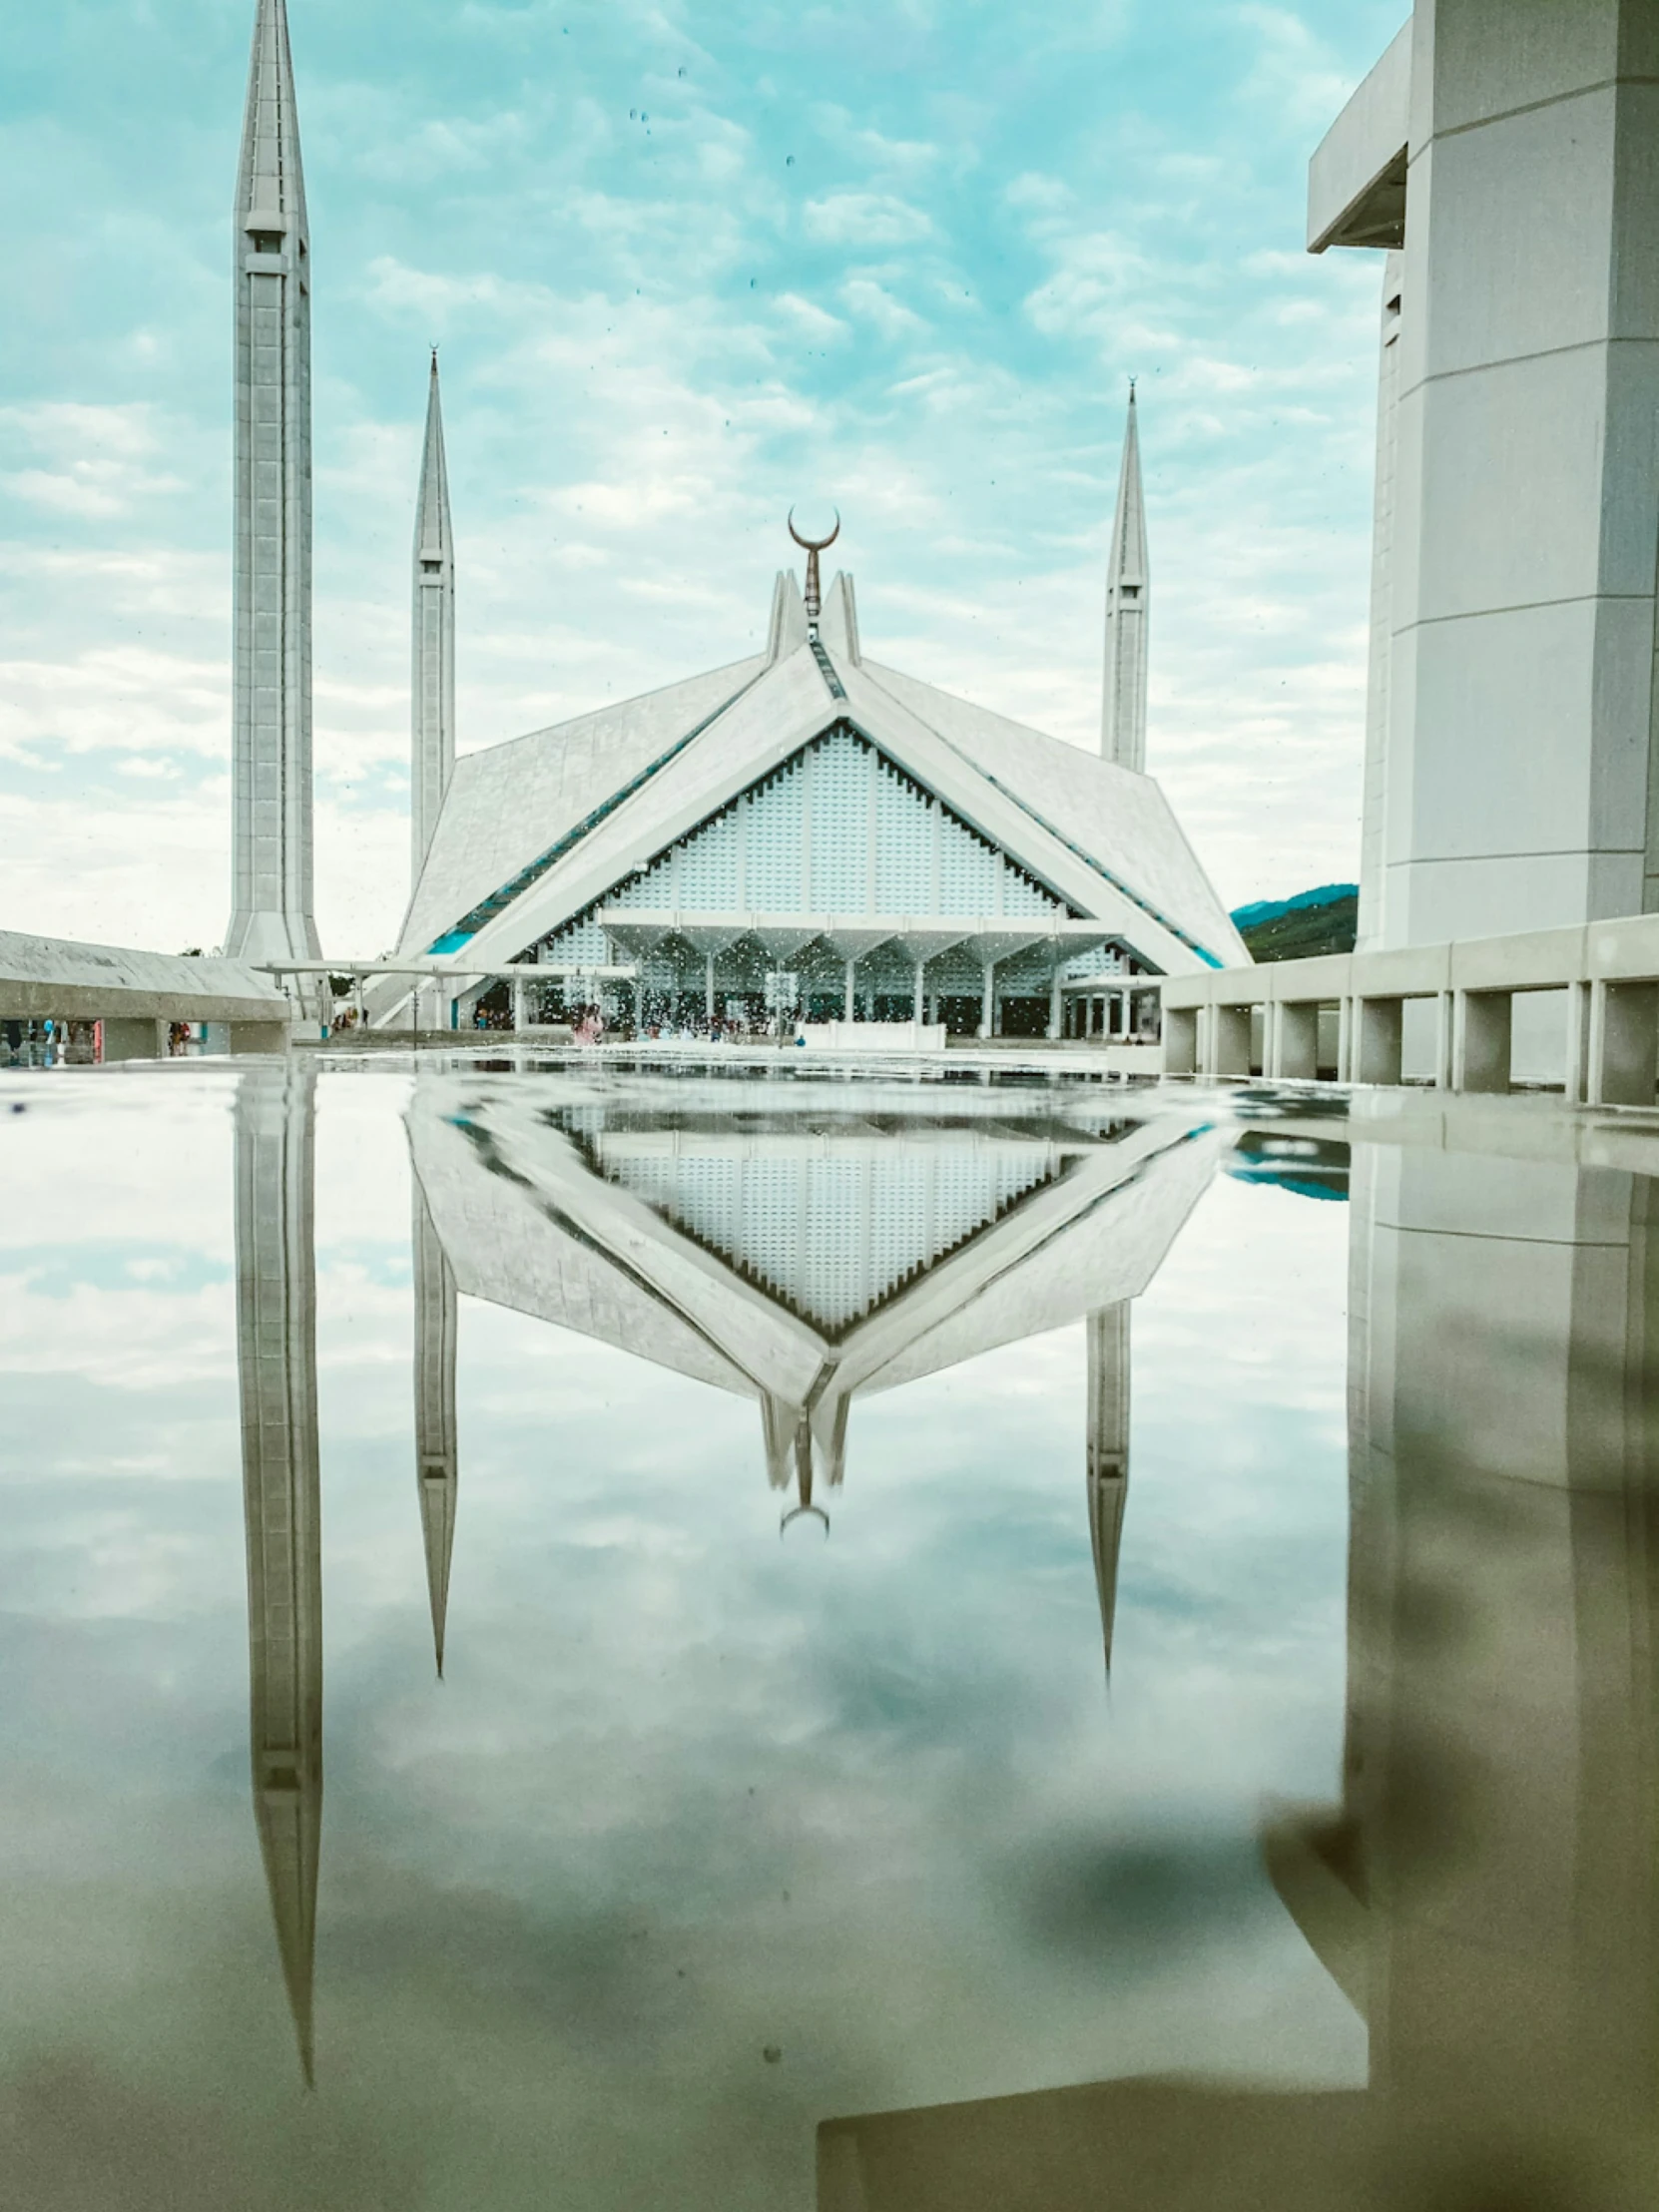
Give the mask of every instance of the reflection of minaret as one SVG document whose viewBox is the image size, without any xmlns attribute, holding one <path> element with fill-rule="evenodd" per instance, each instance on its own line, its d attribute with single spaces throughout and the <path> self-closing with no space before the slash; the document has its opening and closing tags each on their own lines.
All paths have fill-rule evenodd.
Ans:
<svg viewBox="0 0 1659 2212">
<path fill-rule="evenodd" d="M 250 1623 L 251 1731 L 254 1804 L 283 1971 L 305 2079 L 312 2079 L 312 1988 L 321 1797 L 321 1585 L 315 1355 L 312 1144 L 314 1075 L 307 1067 L 291 1064 L 246 1077 L 238 1095 L 236 1120 L 238 1323 Z"/>
<path fill-rule="evenodd" d="M 761 1399 L 764 1440 L 769 1480 L 774 1489 L 786 1489 L 793 1479 L 798 1487 L 798 1506 L 785 1515 L 785 1525 L 803 1512 L 812 1512 L 829 1526 L 829 1515 L 812 1501 L 816 1464 L 832 1490 L 842 1484 L 849 1399 L 844 1391 L 825 1389 L 812 1413 L 769 1391 Z"/>
<path fill-rule="evenodd" d="M 1091 1539 L 1102 1627 L 1106 1671 L 1110 1674 L 1120 1546 L 1129 1474 L 1130 1368 L 1130 1301 L 1094 1311 L 1087 1319 L 1088 1382 L 1087 1492 Z"/>
<path fill-rule="evenodd" d="M 414 1184 L 412 1242 L 415 1343 L 415 1428 L 419 1494 L 436 1665 L 440 1679 L 443 1671 L 445 1621 L 453 1539 L 458 1471 L 455 1402 L 457 1306 L 455 1278 L 436 1234 L 421 1186 Z"/>
</svg>

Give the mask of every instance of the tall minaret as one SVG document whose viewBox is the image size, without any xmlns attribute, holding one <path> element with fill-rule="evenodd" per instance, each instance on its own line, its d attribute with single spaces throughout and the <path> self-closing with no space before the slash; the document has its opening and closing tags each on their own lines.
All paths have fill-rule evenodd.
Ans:
<svg viewBox="0 0 1659 2212">
<path fill-rule="evenodd" d="M 1124 1301 L 1091 1313 L 1086 1320 L 1088 1390 L 1087 1483 L 1088 1510 L 1106 1669 L 1110 1676 L 1120 1548 L 1129 1470 L 1130 1354 L 1130 1302 Z"/>
<path fill-rule="evenodd" d="M 417 1476 L 436 1670 L 442 1677 L 447 1599 L 454 1534 L 458 1464 L 456 1424 L 456 1348 L 457 1302 L 455 1278 L 432 1221 L 424 1194 L 416 1179 L 413 1194 L 412 1243 L 414 1310 L 414 1380 Z"/>
<path fill-rule="evenodd" d="M 1101 744 L 1102 757 L 1122 767 L 1144 773 L 1147 694 L 1147 626 L 1150 595 L 1135 393 L 1131 382 L 1108 573 L 1105 615 L 1105 655 Z"/>
<path fill-rule="evenodd" d="M 235 497 L 233 829 L 233 910 L 224 949 L 246 959 L 320 958 L 312 901 L 311 685 L 311 456 L 308 238 L 284 0 L 258 0 L 235 218 Z"/>
<path fill-rule="evenodd" d="M 322 1784 L 321 1580 L 313 1232 L 314 1069 L 294 1061 L 245 1076 L 236 1103 L 236 1229 L 238 1335 L 249 1602 L 253 1803 L 283 1974 L 305 2080 L 312 2079 L 312 1991 Z"/>
<path fill-rule="evenodd" d="M 411 892 L 419 878 L 454 763 L 454 562 L 441 415 L 436 347 L 432 352 L 425 436 L 413 549 L 411 820 Z"/>
</svg>

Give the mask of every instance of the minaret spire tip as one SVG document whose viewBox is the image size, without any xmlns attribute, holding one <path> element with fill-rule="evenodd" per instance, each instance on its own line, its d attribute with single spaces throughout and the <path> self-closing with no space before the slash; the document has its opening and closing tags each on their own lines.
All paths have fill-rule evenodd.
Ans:
<svg viewBox="0 0 1659 2212">
<path fill-rule="evenodd" d="M 411 701 L 411 892 L 418 879 L 435 831 L 454 762 L 454 628 L 455 596 L 454 551 L 443 432 L 437 344 L 432 341 L 414 536 Z"/>
<path fill-rule="evenodd" d="M 1105 659 L 1100 750 L 1108 762 L 1144 773 L 1147 682 L 1147 631 L 1149 588 L 1145 516 L 1139 446 L 1136 377 L 1130 378 L 1108 569 L 1105 615 Z"/>
</svg>

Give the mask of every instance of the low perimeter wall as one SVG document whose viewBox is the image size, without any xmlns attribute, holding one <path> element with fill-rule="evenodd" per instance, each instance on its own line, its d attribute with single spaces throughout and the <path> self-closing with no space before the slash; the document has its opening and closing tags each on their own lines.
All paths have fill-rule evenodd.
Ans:
<svg viewBox="0 0 1659 2212">
<path fill-rule="evenodd" d="M 231 1025 L 233 1048 L 282 1048 L 295 1009 L 270 979 L 240 962 L 217 958 L 195 958 L 0 930 L 0 1020 L 101 1020 L 132 1044 L 144 1035 L 143 1025 L 187 1021 Z"/>
<path fill-rule="evenodd" d="M 1569 1101 L 1654 1106 L 1659 1078 L 1659 918 L 1658 913 L 1500 937 L 1315 958 L 1165 978 L 1161 987 L 1164 1074 L 1311 1081 L 1327 1077 L 1344 1084 L 1391 1086 L 1403 1082 L 1407 1010 L 1424 1043 L 1422 1078 L 1435 1087 L 1468 1092 L 1505 1092 L 1517 1075 L 1537 1072 L 1516 1066 L 1516 1022 L 1553 993 L 1562 1017 L 1558 1077 Z M 1322 1063 L 1321 1037 L 1334 1038 L 1335 1064 Z"/>
</svg>

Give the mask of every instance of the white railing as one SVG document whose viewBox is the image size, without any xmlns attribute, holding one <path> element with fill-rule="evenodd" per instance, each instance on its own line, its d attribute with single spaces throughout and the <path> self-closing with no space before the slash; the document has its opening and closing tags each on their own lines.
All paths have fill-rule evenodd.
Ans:
<svg viewBox="0 0 1659 2212">
<path fill-rule="evenodd" d="M 1570 1101 L 1653 1107 L 1659 1074 L 1659 914 L 1454 943 L 1328 956 L 1164 978 L 1161 983 L 1163 1072 L 1171 1074 L 1391 1086 L 1403 1082 L 1406 1008 L 1423 1004 L 1429 1032 L 1424 1079 L 1443 1090 L 1486 1093 L 1507 1091 L 1515 1077 L 1515 1005 L 1534 994 L 1564 994 L 1564 1035 L 1557 1078 Z"/>
</svg>

